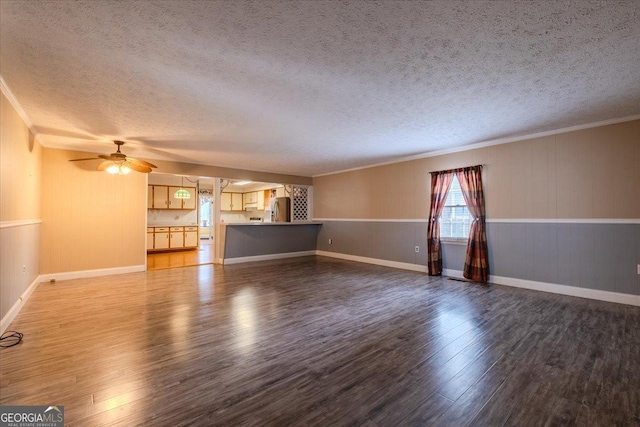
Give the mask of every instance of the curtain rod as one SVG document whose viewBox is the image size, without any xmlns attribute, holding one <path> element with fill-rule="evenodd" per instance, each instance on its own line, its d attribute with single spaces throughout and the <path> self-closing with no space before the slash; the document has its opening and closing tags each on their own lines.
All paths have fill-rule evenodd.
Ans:
<svg viewBox="0 0 640 427">
<path fill-rule="evenodd" d="M 481 164 L 477 165 L 458 168 L 457 168 L 445 170 L 435 171 L 428 172 L 431 174 L 449 173 L 453 173 L 461 171 L 468 170 L 475 168 L 482 168 L 488 166 L 485 164 Z"/>
</svg>

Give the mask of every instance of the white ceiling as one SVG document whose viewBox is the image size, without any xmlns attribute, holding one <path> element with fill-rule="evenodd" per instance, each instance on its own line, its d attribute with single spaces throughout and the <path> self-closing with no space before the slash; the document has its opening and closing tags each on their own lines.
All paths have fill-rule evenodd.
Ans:
<svg viewBox="0 0 640 427">
<path fill-rule="evenodd" d="M 640 114 L 640 1 L 453 2 L 367 1 L 266 1 L 246 2 L 142 1 L 1 1 L 0 73 L 27 114 L 44 145 L 106 153 L 114 151 L 110 139 L 128 140 L 123 152 L 136 157 L 173 160 L 309 176 L 391 160 L 403 156 Z"/>
</svg>

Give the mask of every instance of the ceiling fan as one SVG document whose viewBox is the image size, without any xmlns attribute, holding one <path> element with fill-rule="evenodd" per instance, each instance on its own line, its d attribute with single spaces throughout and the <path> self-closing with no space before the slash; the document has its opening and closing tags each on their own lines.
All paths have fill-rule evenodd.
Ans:
<svg viewBox="0 0 640 427">
<path fill-rule="evenodd" d="M 148 162 L 129 157 L 122 153 L 120 149 L 124 142 L 115 140 L 117 141 L 113 141 L 117 146 L 117 151 L 108 155 L 98 155 L 98 157 L 91 158 L 73 159 L 69 161 L 104 160 L 97 168 L 98 171 L 105 171 L 111 174 L 115 174 L 126 175 L 132 170 L 144 173 L 150 173 L 156 166 Z"/>
</svg>

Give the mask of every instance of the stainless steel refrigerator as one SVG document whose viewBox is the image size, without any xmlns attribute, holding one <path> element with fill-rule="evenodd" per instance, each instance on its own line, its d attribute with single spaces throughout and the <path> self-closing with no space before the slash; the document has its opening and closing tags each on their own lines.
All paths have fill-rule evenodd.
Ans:
<svg viewBox="0 0 640 427">
<path fill-rule="evenodd" d="M 271 215 L 271 222 L 291 222 L 291 203 L 289 197 L 278 197 L 270 199 Z"/>
</svg>

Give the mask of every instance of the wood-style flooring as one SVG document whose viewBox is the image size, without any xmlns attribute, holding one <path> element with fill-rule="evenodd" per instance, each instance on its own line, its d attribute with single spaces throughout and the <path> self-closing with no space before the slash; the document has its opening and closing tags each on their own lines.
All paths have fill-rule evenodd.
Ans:
<svg viewBox="0 0 640 427">
<path fill-rule="evenodd" d="M 180 251 L 153 252 L 147 254 L 147 271 L 200 265 L 213 264 L 214 260 L 213 246 L 211 240 L 201 240 L 198 248 L 190 250 Z"/>
<path fill-rule="evenodd" d="M 424 274 L 321 257 L 303 258 L 228 266 L 210 265 L 41 284 L 9 328 L 25 333 L 22 345 L 0 351 L 0 405 L 64 405 L 67 425 L 78 426 L 244 426 L 419 426 L 536 426 L 541 425 L 620 426 L 640 425 L 640 308 L 493 285 L 489 286 L 430 277 Z"/>
</svg>

